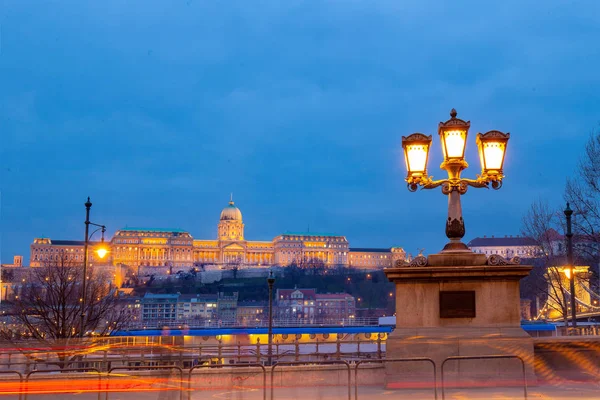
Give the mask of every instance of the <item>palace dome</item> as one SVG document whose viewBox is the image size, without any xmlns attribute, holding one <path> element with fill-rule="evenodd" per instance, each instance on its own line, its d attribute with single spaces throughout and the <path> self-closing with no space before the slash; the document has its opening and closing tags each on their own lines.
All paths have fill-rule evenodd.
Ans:
<svg viewBox="0 0 600 400">
<path fill-rule="evenodd" d="M 235 206 L 233 200 L 231 200 L 228 206 L 223 209 L 221 213 L 220 218 L 221 221 L 226 220 L 242 221 L 242 214 L 240 210 Z"/>
</svg>

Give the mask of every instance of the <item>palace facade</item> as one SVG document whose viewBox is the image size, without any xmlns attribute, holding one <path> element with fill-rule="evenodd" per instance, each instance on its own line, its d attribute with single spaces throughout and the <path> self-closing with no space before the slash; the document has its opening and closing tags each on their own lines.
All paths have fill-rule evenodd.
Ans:
<svg viewBox="0 0 600 400">
<path fill-rule="evenodd" d="M 217 228 L 217 238 L 213 240 L 194 239 L 190 233 L 179 229 L 125 228 L 118 230 L 110 241 L 105 244 L 109 247 L 108 258 L 101 260 L 91 251 L 97 242 L 93 243 L 89 253 L 90 263 L 100 265 L 125 265 L 131 267 L 161 267 L 181 269 L 207 265 L 230 266 L 284 266 L 295 264 L 313 263 L 317 260 L 328 266 L 348 266 L 366 269 L 390 267 L 398 260 L 405 260 L 405 251 L 401 248 L 351 248 L 345 236 L 334 234 L 289 232 L 276 236 L 272 241 L 247 241 L 244 235 L 244 225 L 241 212 L 232 200 L 221 212 Z M 30 266 L 37 267 L 57 258 L 59 253 L 67 253 L 76 261 L 83 261 L 83 241 L 55 240 L 47 238 L 36 238 L 31 246 Z"/>
</svg>

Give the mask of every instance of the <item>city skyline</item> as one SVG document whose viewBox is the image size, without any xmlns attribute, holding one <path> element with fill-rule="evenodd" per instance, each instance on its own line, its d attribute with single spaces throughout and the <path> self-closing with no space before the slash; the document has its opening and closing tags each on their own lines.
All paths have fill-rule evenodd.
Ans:
<svg viewBox="0 0 600 400">
<path fill-rule="evenodd" d="M 452 107 L 472 126 L 467 144 L 468 177 L 480 172 L 474 134 L 494 129 L 512 133 L 505 166 L 506 177 L 502 191 L 470 191 L 463 199 L 467 239 L 485 235 L 519 234 L 522 217 L 532 201 L 542 198 L 562 208 L 564 182 L 575 170 L 589 133 L 598 126 L 597 104 L 600 86 L 594 66 L 600 58 L 597 47 L 587 45 L 598 37 L 597 4 L 551 2 L 542 6 L 512 2 L 457 7 L 440 1 L 418 6 L 394 2 L 337 4 L 265 3 L 261 8 L 239 2 L 226 8 L 194 1 L 165 6 L 163 2 L 145 1 L 142 14 L 137 6 L 108 0 L 101 9 L 89 4 L 71 4 L 67 11 L 22 1 L 1 5 L 2 47 L 0 54 L 0 117 L 1 261 L 9 264 L 13 254 L 25 254 L 32 237 L 83 237 L 84 202 L 87 195 L 93 198 L 92 219 L 108 226 L 110 233 L 123 226 L 184 226 L 199 237 L 213 237 L 213 213 L 231 190 L 248 211 L 248 237 L 268 239 L 273 232 L 312 230 L 339 232 L 364 247 L 401 245 L 409 253 L 438 251 L 443 247 L 446 198 L 434 193 L 408 194 L 405 189 L 401 137 L 416 132 L 435 134 L 437 122 L 446 120 Z M 431 149 L 430 174 L 440 177 L 441 152 L 437 140 Z M 447 21 L 480 21 L 485 14 L 487 23 L 462 24 L 459 30 Z M 31 25 L 44 35 L 31 34 Z"/>
</svg>

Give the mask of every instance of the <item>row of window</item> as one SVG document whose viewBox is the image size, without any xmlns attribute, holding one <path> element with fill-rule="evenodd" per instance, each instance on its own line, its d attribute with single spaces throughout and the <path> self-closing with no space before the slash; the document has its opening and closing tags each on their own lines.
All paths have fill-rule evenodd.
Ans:
<svg viewBox="0 0 600 400">
<path fill-rule="evenodd" d="M 385 255 L 368 255 L 356 254 L 350 253 L 351 260 L 353 258 L 359 258 L 364 259 L 362 258 L 377 259 L 387 259 L 389 256 L 391 259 L 391 256 Z"/>
<path fill-rule="evenodd" d="M 44 248 L 34 248 L 33 250 L 33 254 L 46 253 L 51 253 L 70 252 L 81 252 L 83 251 L 83 247 L 79 248 L 73 248 L 51 247 L 46 247 Z"/>
<path fill-rule="evenodd" d="M 476 253 L 492 255 L 492 254 L 509 255 L 532 255 L 533 253 L 532 251 L 528 250 L 526 251 L 521 249 L 513 250 L 509 249 L 503 250 L 487 250 L 475 249 Z"/>
</svg>

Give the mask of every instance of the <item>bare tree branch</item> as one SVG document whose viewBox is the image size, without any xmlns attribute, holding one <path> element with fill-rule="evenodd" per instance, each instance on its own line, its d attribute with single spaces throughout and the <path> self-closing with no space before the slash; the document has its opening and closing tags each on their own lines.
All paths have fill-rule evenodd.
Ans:
<svg viewBox="0 0 600 400">
<path fill-rule="evenodd" d="M 87 286 L 83 326 L 81 326 L 83 269 L 81 263 L 75 262 L 69 253 L 64 252 L 40 268 L 31 268 L 27 280 L 25 278 L 20 291 L 10 306 L 9 311 L 15 318 L 19 327 L 18 331 L 6 330 L 0 331 L 0 335 L 5 339 L 12 340 L 23 338 L 34 340 L 40 345 L 50 348 L 57 348 L 58 364 L 62 369 L 81 356 L 77 351 L 67 351 L 60 348 L 75 344 L 85 347 L 91 343 L 90 335 L 106 335 L 121 328 L 129 320 L 130 314 L 126 308 L 120 306 L 115 288 L 111 287 L 109 276 L 98 267 L 88 269 Z M 88 339 L 80 342 L 79 338 L 81 330 Z"/>
</svg>

